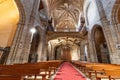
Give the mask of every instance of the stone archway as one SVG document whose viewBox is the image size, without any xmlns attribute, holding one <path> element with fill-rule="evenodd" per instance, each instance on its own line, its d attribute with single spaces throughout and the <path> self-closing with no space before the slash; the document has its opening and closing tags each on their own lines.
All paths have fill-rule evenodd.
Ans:
<svg viewBox="0 0 120 80">
<path fill-rule="evenodd" d="M 60 60 L 71 61 L 72 59 L 71 52 L 71 48 L 67 46 L 56 46 L 55 49 L 55 54 L 54 52 L 55 60 Z"/>
<path fill-rule="evenodd" d="M 21 0 L 14 0 L 15 3 L 18 9 L 19 13 L 19 23 L 18 21 L 16 32 L 14 38 L 12 42 L 12 47 L 11 45 L 10 51 L 6 64 L 10 64 L 14 62 L 17 51 L 18 53 L 18 48 L 21 48 L 21 41 L 20 41 L 24 27 L 26 18 L 25 13 L 24 7 L 23 6 L 21 2 Z"/>
<path fill-rule="evenodd" d="M 95 25 L 94 28 L 93 32 L 93 36 L 92 36 L 94 40 L 95 47 L 96 51 L 96 55 L 98 60 L 98 62 L 103 63 L 110 63 L 109 51 L 108 48 L 104 34 L 101 26 L 99 25 Z"/>
<path fill-rule="evenodd" d="M 115 33 L 117 36 L 117 44 L 119 44 L 120 42 L 120 35 L 119 37 L 120 33 L 120 1 L 118 0 L 116 0 L 112 10 L 111 16 L 112 15 L 111 17 L 112 21 L 111 20 L 113 27 L 114 28 L 116 33 Z"/>
<path fill-rule="evenodd" d="M 80 51 L 81 53 L 80 46 L 80 41 L 83 41 L 79 38 L 65 37 L 58 37 L 55 39 L 49 40 L 48 43 L 48 49 L 49 59 L 53 59 L 51 60 L 55 59 L 59 59 L 72 60 L 80 60 Z M 62 54 L 62 59 L 61 57 Z M 60 56 L 59 58 L 57 57 Z"/>
<path fill-rule="evenodd" d="M 38 7 L 39 3 L 40 0 L 36 0 L 28 3 L 26 0 L 15 0 L 16 4 L 20 14 L 19 17 L 20 15 L 20 19 L 18 25 L 18 26 L 14 39 L 10 53 L 9 57 L 8 58 L 7 64 L 18 63 L 23 63 L 28 62 L 28 59 L 30 47 L 30 41 L 31 35 L 29 31 L 32 27 L 33 29 L 33 26 L 35 26 L 36 13 L 37 13 L 39 6 Z M 29 6 L 30 5 L 32 6 Z"/>
<path fill-rule="evenodd" d="M 119 16 L 120 14 L 119 15 L 120 7 L 120 1 L 118 0 L 116 0 L 112 10 L 112 17 L 111 15 L 113 23 L 116 23 L 114 22 L 119 23 L 120 21 L 119 17 L 120 18 Z"/>
<path fill-rule="evenodd" d="M 25 24 L 25 19 L 26 21 L 25 16 L 26 18 L 25 13 L 25 11 L 21 2 L 21 0 L 14 0 L 16 4 L 19 11 L 19 17 L 20 15 L 19 22 L 19 23 L 23 24 L 21 23 Z"/>
<path fill-rule="evenodd" d="M 0 49 L 1 53 L 0 51 L 1 58 L 0 56 L 0 62 L 2 62 L 2 64 L 5 63 L 8 58 L 10 47 L 11 49 L 13 41 L 16 31 L 17 27 L 18 29 L 17 25 L 19 20 L 19 11 L 17 7 L 17 5 L 16 5 L 14 0 L 0 0 L 0 43 L 1 51 Z"/>
</svg>

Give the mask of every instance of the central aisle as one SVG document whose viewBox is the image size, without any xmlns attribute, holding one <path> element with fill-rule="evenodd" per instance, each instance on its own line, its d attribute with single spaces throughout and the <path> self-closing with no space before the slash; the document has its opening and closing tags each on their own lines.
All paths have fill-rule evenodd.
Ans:
<svg viewBox="0 0 120 80">
<path fill-rule="evenodd" d="M 86 79 L 80 72 L 76 70 L 74 66 L 68 62 L 64 62 L 61 66 L 57 73 L 56 74 L 53 80 L 86 80 Z"/>
</svg>

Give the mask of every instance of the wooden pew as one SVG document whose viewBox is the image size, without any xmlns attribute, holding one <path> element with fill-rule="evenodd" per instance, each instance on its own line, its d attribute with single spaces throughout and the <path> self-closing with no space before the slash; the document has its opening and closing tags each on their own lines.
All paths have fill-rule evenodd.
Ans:
<svg viewBox="0 0 120 80">
<path fill-rule="evenodd" d="M 91 62 L 83 61 L 73 61 L 72 63 L 84 73 L 86 73 L 87 70 L 86 67 L 87 64 L 91 64 Z"/>
<path fill-rule="evenodd" d="M 57 61 L 52 61 L 48 63 L 48 64 L 50 68 L 50 70 L 53 70 L 54 72 L 55 73 L 57 69 L 62 63 L 63 62 Z"/>
<path fill-rule="evenodd" d="M 15 69 L 31 69 L 29 70 L 34 69 L 38 69 L 40 72 L 39 74 L 35 75 L 38 76 L 42 76 L 42 80 L 46 80 L 46 75 L 49 75 L 46 73 L 47 71 L 49 68 L 49 67 L 46 62 L 42 62 L 40 63 L 29 63 L 21 64 L 17 64 L 13 65 L 17 68 Z M 45 73 L 41 73 L 42 72 L 44 72 L 45 72 Z"/>
<path fill-rule="evenodd" d="M 120 79 L 120 69 L 115 69 L 111 70 L 104 70 L 106 75 L 108 76 L 109 80 L 116 79 Z"/>
<path fill-rule="evenodd" d="M 37 76 L 40 72 L 40 70 L 38 69 L 24 69 L 26 68 L 22 69 L 24 68 L 18 69 L 17 69 L 13 66 L 14 67 L 10 67 L 6 68 L 7 67 L 0 69 L 0 76 L 5 76 L 3 75 L 8 76 L 19 76 L 24 77 L 28 75 L 34 75 L 35 77 L 35 79 L 33 80 L 36 80 L 36 74 Z M 45 79 L 44 78 L 44 80 L 45 80 Z"/>
<path fill-rule="evenodd" d="M 93 72 L 95 76 L 95 78 L 99 80 L 97 77 L 98 76 L 100 76 L 106 78 L 104 71 L 104 69 L 109 67 L 110 68 L 115 66 L 111 65 L 106 65 L 100 64 L 102 65 L 95 65 L 91 67 L 92 71 L 88 73 L 90 74 L 89 75 L 90 77 Z M 101 74 L 102 74 L 102 75 L 101 76 Z"/>
<path fill-rule="evenodd" d="M 56 70 L 61 64 L 62 64 L 63 60 L 52 60 L 48 61 L 40 62 L 35 63 L 40 65 L 42 63 L 46 63 L 46 65 L 50 68 L 47 70 L 51 71 L 54 70 L 54 74 Z"/>
<path fill-rule="evenodd" d="M 83 62 L 80 61 L 75 62 L 73 63 L 76 64 L 80 66 L 83 72 L 88 74 L 89 78 L 91 78 L 91 75 L 94 74 L 97 80 L 98 79 L 99 80 L 98 76 L 96 75 L 100 74 L 104 74 L 104 69 L 120 69 L 120 65 L 115 64 L 111 64 L 97 63 L 93 63 L 87 62 L 81 61 Z M 108 76 L 103 75 L 99 75 L 100 78 L 105 78 Z"/>
<path fill-rule="evenodd" d="M 96 80 L 107 79 L 111 80 L 114 79 L 120 79 L 120 69 L 115 69 L 111 70 L 104 70 L 105 74 L 106 75 L 100 75 L 96 77 Z"/>
<path fill-rule="evenodd" d="M 42 76 L 42 80 L 47 80 L 45 78 L 46 74 L 40 74 L 41 71 L 40 70 L 41 67 L 37 66 L 33 66 L 32 64 L 30 65 L 29 63 L 29 66 L 24 64 L 21 64 L 17 65 L 4 65 L 0 66 L 0 75 L 5 75 L 3 74 L 10 75 L 20 75 L 24 76 L 29 75 L 27 76 L 31 75 L 35 76 L 35 80 L 37 75 Z"/>
<path fill-rule="evenodd" d="M 52 60 L 53 61 L 48 61 L 33 63 L 27 63 L 21 64 L 7 65 L 0 65 L 0 70 L 2 70 L 0 74 L 0 75 L 4 74 L 3 75 L 5 74 L 10 75 L 15 75 L 13 74 L 18 75 L 23 75 L 21 76 L 30 75 L 35 75 L 35 80 L 36 78 L 36 76 L 42 76 L 42 80 L 46 80 L 46 75 L 48 75 L 47 73 L 43 74 L 40 74 L 40 72 L 45 71 L 45 72 L 51 69 L 48 68 L 53 67 L 57 67 L 63 62 L 60 60 L 56 61 Z M 6 70 L 6 72 L 2 73 L 2 72 Z M 49 75 L 50 77 L 51 73 L 49 73 Z M 16 71 L 18 72 L 13 72 Z M 10 71 L 11 70 L 13 71 Z M 35 73 L 36 72 L 38 73 Z"/>
<path fill-rule="evenodd" d="M 19 68 L 23 68 L 21 67 L 25 68 L 26 67 L 32 69 L 32 68 L 36 69 L 40 69 L 41 72 L 45 72 L 45 74 L 40 74 L 36 76 L 42 76 L 44 78 L 47 76 L 45 75 L 50 75 L 47 77 L 50 77 L 51 73 L 51 72 L 53 69 L 54 66 L 54 70 L 58 67 L 59 67 L 62 62 L 61 60 L 53 60 L 51 61 L 44 61 L 35 63 L 31 63 L 19 64 L 15 64 L 15 66 L 22 66 Z M 47 72 L 48 72 L 48 73 L 47 74 Z"/>
<path fill-rule="evenodd" d="M 100 75 L 96 75 L 96 79 L 99 80 L 101 80 L 103 78 L 107 78 L 108 79 L 109 77 L 109 80 L 114 79 L 120 79 L 120 66 L 116 66 L 118 65 L 114 66 L 108 67 L 110 66 L 105 67 L 101 67 L 101 71 L 103 68 L 104 74 Z M 100 66 L 97 67 L 100 68 Z"/>
<path fill-rule="evenodd" d="M 46 69 L 46 71 L 47 71 L 49 76 L 47 77 L 50 77 L 52 71 L 54 71 L 54 75 L 58 67 L 62 64 L 63 60 L 51 60 L 49 61 L 44 61 L 49 68 Z M 38 62 L 35 64 L 39 64 L 39 65 L 43 62 Z"/>
<path fill-rule="evenodd" d="M 7 75 L 3 75 L 5 76 L 0 76 L 0 80 L 22 80 L 24 79 L 20 76 Z"/>
<path fill-rule="evenodd" d="M 108 68 L 113 69 L 120 69 L 120 67 L 116 65 L 112 64 L 93 64 L 95 65 L 91 65 L 91 68 L 89 65 L 90 70 L 88 71 L 89 77 L 90 79 L 91 77 L 91 75 L 94 74 L 96 78 L 98 74 L 104 74 L 104 69 L 110 69 Z M 104 75 L 103 77 L 105 77 Z"/>
</svg>

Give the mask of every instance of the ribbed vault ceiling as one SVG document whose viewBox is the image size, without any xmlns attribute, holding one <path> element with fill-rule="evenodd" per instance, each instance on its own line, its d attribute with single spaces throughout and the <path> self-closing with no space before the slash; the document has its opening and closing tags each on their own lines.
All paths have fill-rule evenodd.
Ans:
<svg viewBox="0 0 120 80">
<path fill-rule="evenodd" d="M 80 18 L 82 15 L 83 17 L 83 6 L 84 0 L 47 0 L 48 14 L 51 19 L 52 17 L 54 27 L 59 28 L 67 28 L 65 27 L 70 28 L 75 28 L 79 26 Z"/>
</svg>

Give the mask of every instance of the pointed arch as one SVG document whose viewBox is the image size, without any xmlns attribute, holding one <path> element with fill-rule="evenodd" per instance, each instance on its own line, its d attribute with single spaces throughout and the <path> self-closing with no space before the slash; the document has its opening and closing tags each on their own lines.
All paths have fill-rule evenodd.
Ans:
<svg viewBox="0 0 120 80">
<path fill-rule="evenodd" d="M 96 57 L 98 62 L 103 63 L 110 63 L 110 56 L 107 43 L 105 37 L 102 27 L 99 25 L 97 24 L 93 26 L 91 38 L 93 39 L 93 42 L 95 51 L 94 55 L 95 53 L 94 57 Z"/>
<path fill-rule="evenodd" d="M 26 17 L 24 8 L 22 4 L 21 0 L 14 0 L 15 3 L 18 9 L 19 13 L 19 21 L 17 25 L 16 31 L 12 42 L 12 47 L 11 45 L 10 51 L 6 64 L 12 64 L 10 63 L 14 62 L 15 57 L 18 49 L 20 47 L 21 43 L 20 41 L 21 37 L 24 27 L 24 26 L 26 22 Z"/>
</svg>

